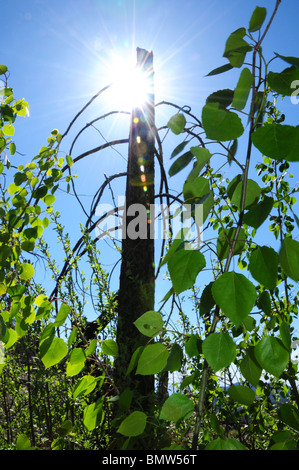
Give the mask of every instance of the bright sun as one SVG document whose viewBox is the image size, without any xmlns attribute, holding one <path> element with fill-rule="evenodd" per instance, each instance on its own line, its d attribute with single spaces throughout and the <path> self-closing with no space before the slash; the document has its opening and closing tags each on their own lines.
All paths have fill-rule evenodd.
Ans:
<svg viewBox="0 0 299 470">
<path fill-rule="evenodd" d="M 152 83 L 147 74 L 137 68 L 134 63 L 119 59 L 110 62 L 109 67 L 109 76 L 108 80 L 112 84 L 109 93 L 109 98 L 110 106 L 117 110 L 131 111 L 135 107 L 142 107 L 148 100 L 150 93 L 153 93 L 152 87 Z"/>
</svg>

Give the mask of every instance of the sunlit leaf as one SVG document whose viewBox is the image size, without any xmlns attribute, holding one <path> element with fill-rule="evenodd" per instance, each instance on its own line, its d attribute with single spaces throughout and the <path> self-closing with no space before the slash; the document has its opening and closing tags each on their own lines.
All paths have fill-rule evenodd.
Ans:
<svg viewBox="0 0 299 470">
<path fill-rule="evenodd" d="M 252 50 L 252 48 L 243 38 L 246 33 L 246 28 L 240 28 L 233 32 L 228 38 L 225 45 L 225 50 L 223 56 L 227 58 L 233 67 L 241 67 L 243 63 L 246 56 L 246 53 Z"/>
<path fill-rule="evenodd" d="M 155 311 L 149 311 L 145 313 L 134 322 L 134 324 L 139 331 L 144 335 L 149 337 L 153 337 L 158 334 L 161 330 L 163 325 L 163 320 L 160 313 Z"/>
<path fill-rule="evenodd" d="M 139 358 L 137 367 L 136 374 L 147 375 L 152 375 L 158 373 L 162 371 L 166 365 L 169 355 L 169 353 L 165 345 L 161 343 L 154 343 L 156 344 L 151 344 L 145 347 L 141 353 Z"/>
<path fill-rule="evenodd" d="M 217 242 L 217 255 L 220 260 L 226 259 L 231 249 L 232 244 L 237 228 L 235 227 L 227 228 L 223 229 L 222 226 L 219 231 Z M 242 251 L 246 241 L 246 236 L 245 231 L 241 228 L 238 235 L 234 249 L 234 255 L 240 254 Z"/>
<path fill-rule="evenodd" d="M 176 422 L 182 419 L 186 419 L 191 415 L 194 409 L 194 405 L 192 401 L 185 395 L 178 393 L 174 393 L 167 399 L 163 405 L 160 413 L 159 418 L 163 420 Z"/>
<path fill-rule="evenodd" d="M 97 402 L 89 404 L 90 405 L 85 406 L 83 414 L 83 423 L 87 430 L 90 431 L 94 430 L 99 423 L 101 419 L 103 411 L 102 412 L 102 407 L 103 405 L 101 401 L 97 401 Z"/>
<path fill-rule="evenodd" d="M 247 213 L 244 214 L 243 221 L 246 224 L 257 229 L 259 227 L 262 225 L 269 215 L 272 209 L 274 201 L 272 197 L 265 196 L 263 200 L 249 209 Z"/>
<path fill-rule="evenodd" d="M 216 303 L 223 311 L 228 318 L 238 327 L 251 311 L 254 305 L 256 298 L 256 290 L 254 285 L 242 274 L 232 271 L 230 272 L 224 273 L 217 278 L 212 287 L 212 294 Z"/>
<path fill-rule="evenodd" d="M 212 333 L 203 341 L 202 348 L 203 353 L 208 363 L 216 373 L 219 370 L 229 366 L 234 360 L 236 356 L 236 346 L 233 340 L 228 333 L 218 332 L 220 333 Z"/>
<path fill-rule="evenodd" d="M 178 113 L 173 116 L 170 119 L 167 124 L 167 125 L 172 132 L 177 135 L 181 133 L 183 130 L 186 124 L 186 120 L 184 115 L 180 113 Z"/>
<path fill-rule="evenodd" d="M 257 6 L 254 11 L 250 19 L 248 31 L 253 32 L 257 31 L 261 28 L 266 17 L 267 12 L 266 8 Z"/>
<path fill-rule="evenodd" d="M 25 280 L 27 280 L 31 279 L 34 275 L 35 271 L 34 267 L 29 263 L 22 263 L 20 267 L 21 267 L 20 277 Z"/>
<path fill-rule="evenodd" d="M 288 155 L 294 150 L 298 132 L 296 127 L 275 123 L 271 123 L 258 128 L 255 131 L 252 135 L 252 141 L 255 147 L 264 155 L 279 160 L 284 159 L 288 159 Z M 299 161 L 299 154 L 297 157 Z"/>
<path fill-rule="evenodd" d="M 278 255 L 274 249 L 270 247 L 264 246 L 259 246 L 252 252 L 250 256 L 248 268 L 250 272 L 254 278 L 256 280 L 269 289 L 274 289 L 276 285 L 277 281 L 278 269 Z"/>
<path fill-rule="evenodd" d="M 268 73 L 268 84 L 272 90 L 284 96 L 291 96 L 294 90 L 292 83 L 299 80 L 299 68 L 295 67 L 296 66 L 292 66 L 279 73 L 271 72 Z"/>
<path fill-rule="evenodd" d="M 117 431 L 118 432 L 123 435 L 126 436 L 130 437 L 137 436 L 143 433 L 144 430 L 146 425 L 147 418 L 146 414 L 140 411 L 133 411 L 129 416 L 122 421 Z"/>
<path fill-rule="evenodd" d="M 117 357 L 118 353 L 118 346 L 116 342 L 112 339 L 107 339 L 102 342 L 102 350 L 104 354 L 111 356 Z"/>
<path fill-rule="evenodd" d="M 221 89 L 209 95 L 206 100 L 206 104 L 213 103 L 217 103 L 221 106 L 220 107 L 224 109 L 231 105 L 233 100 L 234 95 L 234 91 L 230 89 Z"/>
<path fill-rule="evenodd" d="M 40 356 L 43 363 L 46 369 L 52 366 L 57 364 L 65 357 L 68 352 L 67 346 L 65 342 L 62 338 L 54 337 L 50 337 L 43 341 L 40 345 Z"/>
<path fill-rule="evenodd" d="M 190 163 L 193 158 L 193 154 L 189 151 L 188 151 L 176 159 L 169 169 L 169 176 L 173 176 L 177 173 L 183 169 Z"/>
<path fill-rule="evenodd" d="M 224 141 L 233 140 L 241 136 L 244 132 L 244 128 L 241 120 L 237 114 L 226 110 L 220 107 L 219 103 L 209 103 L 204 106 L 202 110 L 202 124 L 204 129 L 206 133 L 207 138 L 218 141 Z"/>
<path fill-rule="evenodd" d="M 206 263 L 203 254 L 198 251 L 190 250 L 179 250 L 173 254 L 168 263 L 168 267 L 170 275 L 174 290 L 178 294 L 190 288 L 194 285 L 197 276 L 200 271 L 205 267 Z"/>
<path fill-rule="evenodd" d="M 299 67 L 299 58 L 290 56 L 284 56 L 279 54 L 275 52 L 276 56 L 280 58 L 288 63 L 297 67 Z"/>
<path fill-rule="evenodd" d="M 229 63 L 227 63 L 222 66 L 218 67 L 207 74 L 206 76 L 211 76 L 215 75 L 220 74 L 227 71 L 232 69 L 234 67 Z"/>
<path fill-rule="evenodd" d="M 279 258 L 280 264 L 286 275 L 292 279 L 297 282 L 299 281 L 299 242 L 293 239 L 287 237 L 282 240 Z"/>
<path fill-rule="evenodd" d="M 255 356 L 260 366 L 268 372 L 278 378 L 286 368 L 289 360 L 289 354 L 287 350 L 284 346 L 281 340 L 272 336 L 268 336 L 263 338 L 259 341 L 255 347 Z"/>
<path fill-rule="evenodd" d="M 243 110 L 246 104 L 254 78 L 252 74 L 246 66 L 241 72 L 236 88 L 234 92 L 233 100 L 232 105 L 234 107 L 238 110 Z"/>
<path fill-rule="evenodd" d="M 69 359 L 67 363 L 66 374 L 68 376 L 74 376 L 81 372 L 84 367 L 86 359 L 86 357 L 82 348 L 76 348 L 71 351 Z"/>
<path fill-rule="evenodd" d="M 73 398 L 75 399 L 82 395 L 87 395 L 93 391 L 97 384 L 97 379 L 94 377 L 90 375 L 86 375 L 81 378 L 76 384 L 73 390 Z"/>
</svg>

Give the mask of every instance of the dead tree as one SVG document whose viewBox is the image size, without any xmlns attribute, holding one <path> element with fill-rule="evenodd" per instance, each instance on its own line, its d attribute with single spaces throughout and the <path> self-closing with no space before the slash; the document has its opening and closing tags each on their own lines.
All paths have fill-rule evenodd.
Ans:
<svg viewBox="0 0 299 470">
<path fill-rule="evenodd" d="M 133 373 L 125 375 L 133 353 L 139 345 L 144 345 L 148 339 L 139 333 L 133 324 L 136 319 L 147 311 L 154 309 L 155 276 L 153 227 L 154 223 L 150 216 L 150 205 L 154 203 L 154 155 L 155 149 L 154 104 L 154 92 L 148 94 L 148 100 L 142 107 L 133 109 L 131 117 L 127 173 L 125 219 L 123 223 L 122 256 L 118 302 L 118 314 L 117 339 L 119 354 L 115 364 L 115 379 L 118 387 L 121 391 L 128 387 L 138 395 L 138 400 L 142 402 L 144 406 L 150 406 L 150 398 L 153 394 L 154 388 L 154 376 L 143 376 Z M 137 53 L 137 65 L 153 84 L 153 54 L 138 48 Z M 134 204 L 138 204 L 144 208 L 143 214 L 147 214 L 146 221 L 140 213 L 134 211 Z"/>
</svg>

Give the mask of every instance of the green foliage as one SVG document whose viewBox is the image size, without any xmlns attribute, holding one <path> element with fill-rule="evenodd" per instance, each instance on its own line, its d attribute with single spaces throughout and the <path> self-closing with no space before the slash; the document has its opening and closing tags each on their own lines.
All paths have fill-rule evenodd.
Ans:
<svg viewBox="0 0 299 470">
<path fill-rule="evenodd" d="M 4 348 L 5 363 L 0 365 L 0 446 L 6 449 L 126 449 L 289 450 L 298 449 L 299 416 L 298 365 L 292 358 L 292 343 L 297 340 L 294 322 L 298 315 L 299 243 L 296 239 L 299 225 L 295 209 L 297 186 L 292 184 L 292 168 L 298 160 L 299 126 L 282 123 L 288 118 L 277 109 L 279 98 L 292 96 L 292 81 L 298 80 L 299 58 L 275 54 L 276 63 L 289 64 L 281 71 L 271 71 L 272 58 L 265 57 L 262 46 L 273 18 L 265 25 L 267 9 L 257 6 L 249 20 L 249 28 L 241 27 L 232 32 L 223 46 L 226 63 L 212 70 L 207 76 L 227 73 L 234 68 L 240 69 L 237 80 L 230 87 L 210 93 L 202 110 L 201 119 L 196 118 L 186 106 L 168 120 L 167 128 L 182 140 L 171 153 L 170 178 L 191 167 L 175 199 L 190 206 L 190 220 L 195 224 L 196 205 L 202 205 L 204 239 L 198 245 L 186 244 L 184 230 L 175 234 L 159 264 L 171 286 L 161 304 L 138 317 L 130 327 L 143 336 L 121 378 L 113 378 L 113 367 L 119 353 L 115 333 L 116 301 L 110 291 L 108 275 L 101 266 L 101 255 L 91 238 L 93 207 L 85 227 L 81 226 L 81 237 L 73 247 L 56 210 L 60 188 L 76 196 L 73 170 L 77 161 L 70 153 L 59 150 L 64 137 L 55 128 L 45 144 L 30 162 L 14 166 L 18 153 L 16 119 L 28 116 L 29 104 L 23 99 L 16 101 L 8 84 L 7 66 L 0 65 L 2 83 L 0 117 L 1 186 L 0 271 L 0 346 Z M 155 376 L 157 385 L 150 408 L 142 408 L 142 382 Z M 97 320 L 95 336 L 87 336 L 86 305 L 89 294 Z M 43 263 L 55 286 L 52 292 L 39 283 L 38 260 Z M 52 253 L 47 241 L 49 227 L 54 230 L 63 256 Z M 136 389 L 118 387 L 129 375 L 135 377 Z M 161 182 L 165 185 L 168 199 L 172 198 L 163 167 Z M 94 199 L 99 201 L 108 179 Z M 172 374 L 172 387 L 166 380 Z M 176 308 L 177 319 L 171 318 Z"/>
</svg>

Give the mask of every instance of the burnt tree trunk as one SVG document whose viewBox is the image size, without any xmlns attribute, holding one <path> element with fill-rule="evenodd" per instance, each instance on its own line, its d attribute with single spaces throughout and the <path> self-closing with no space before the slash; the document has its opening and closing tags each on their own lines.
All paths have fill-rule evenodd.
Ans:
<svg viewBox="0 0 299 470">
<path fill-rule="evenodd" d="M 135 374 L 135 370 L 126 376 L 126 372 L 133 353 L 137 347 L 146 343 L 149 339 L 139 333 L 133 322 L 146 311 L 154 309 L 155 278 L 154 261 L 154 240 L 153 235 L 154 221 L 150 217 L 150 204 L 154 204 L 154 149 L 155 144 L 153 76 L 153 54 L 138 48 L 137 53 L 137 65 L 147 77 L 151 85 L 152 91 L 148 93 L 148 101 L 139 108 L 134 108 L 131 117 L 125 206 L 123 226 L 122 253 L 122 259 L 118 300 L 118 312 L 117 339 L 119 354 L 115 363 L 115 376 L 116 384 L 121 392 L 128 386 L 145 408 L 149 408 L 154 389 L 154 376 L 143 376 Z M 134 207 L 134 203 L 139 205 Z"/>
</svg>

